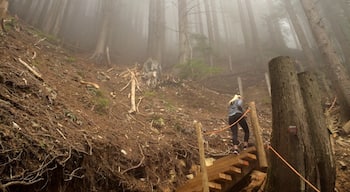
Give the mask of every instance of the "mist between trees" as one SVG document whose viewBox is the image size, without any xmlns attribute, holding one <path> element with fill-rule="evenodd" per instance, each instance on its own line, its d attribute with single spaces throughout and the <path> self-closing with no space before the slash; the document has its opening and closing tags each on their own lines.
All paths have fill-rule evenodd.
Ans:
<svg viewBox="0 0 350 192">
<path fill-rule="evenodd" d="M 158 60 L 164 70 L 174 71 L 178 66 L 189 66 L 205 69 L 202 75 L 210 74 L 245 71 L 258 69 L 265 72 L 269 59 L 279 55 L 290 55 L 298 60 L 300 71 L 313 67 L 324 67 L 331 61 L 324 56 L 326 51 L 321 41 L 329 42 L 332 46 L 329 51 L 335 53 L 339 64 L 349 69 L 348 61 L 350 54 L 350 4 L 345 0 L 334 1 L 328 0 L 320 0 L 315 4 L 315 0 L 293 0 L 289 1 L 275 0 L 73 0 L 10 0 L 9 5 L 9 12 L 12 17 L 16 17 L 41 30 L 47 38 L 77 52 L 87 54 L 98 63 L 124 64 L 132 65 L 136 62 L 142 63 L 151 57 Z M 309 14 L 310 10 L 316 10 L 319 17 L 313 20 Z M 106 54 L 110 57 L 110 61 L 106 59 Z"/>
</svg>

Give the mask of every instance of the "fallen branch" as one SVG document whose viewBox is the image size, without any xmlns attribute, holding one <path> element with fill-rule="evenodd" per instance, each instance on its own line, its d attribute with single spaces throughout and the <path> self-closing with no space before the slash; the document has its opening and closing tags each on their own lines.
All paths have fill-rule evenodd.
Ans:
<svg viewBox="0 0 350 192">
<path fill-rule="evenodd" d="M 110 80 L 111 79 L 110 76 L 103 72 L 99 72 L 99 74 L 103 75 L 107 80 Z"/>
<path fill-rule="evenodd" d="M 113 67 L 111 68 L 106 71 L 107 73 L 113 70 L 114 68 Z"/>
<path fill-rule="evenodd" d="M 18 58 L 19 62 L 25 66 L 29 71 L 33 73 L 35 77 L 42 81 L 43 79 L 42 80 L 42 75 L 36 71 L 25 62 L 20 58 Z"/>
<path fill-rule="evenodd" d="M 47 39 L 45 38 L 47 37 L 43 38 L 37 41 L 34 45 L 35 46 L 36 46 L 41 42 Z"/>
<path fill-rule="evenodd" d="M 57 128 L 56 129 L 61 136 L 66 140 L 66 138 L 62 132 Z"/>
<path fill-rule="evenodd" d="M 80 83 L 83 84 L 89 85 L 95 87 L 97 89 L 101 88 L 100 87 L 98 84 L 92 82 L 88 82 L 86 81 L 80 80 Z"/>
<path fill-rule="evenodd" d="M 121 90 L 120 88 L 120 92 L 121 92 L 128 87 L 131 82 L 132 81 L 129 81 L 126 86 L 124 86 Z"/>
</svg>

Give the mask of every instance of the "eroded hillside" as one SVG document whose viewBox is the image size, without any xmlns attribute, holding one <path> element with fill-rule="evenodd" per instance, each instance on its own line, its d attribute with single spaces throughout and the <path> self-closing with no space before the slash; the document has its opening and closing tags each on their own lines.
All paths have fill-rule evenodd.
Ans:
<svg viewBox="0 0 350 192">
<path fill-rule="evenodd" d="M 191 173 L 191 166 L 199 163 L 198 156 L 197 141 L 193 125 L 194 120 L 201 122 L 205 130 L 219 129 L 226 126 L 226 102 L 230 99 L 230 95 L 220 93 L 220 90 L 213 91 L 195 82 L 180 81 L 171 77 L 164 78 L 159 89 L 150 89 L 141 80 L 138 67 L 129 65 L 97 66 L 83 58 L 72 54 L 60 47 L 56 39 L 44 35 L 36 30 L 13 21 L 9 26 L 8 32 L 1 35 L 0 56 L 0 139 L 1 180 L 0 187 L 9 191 L 166 191 L 172 191 L 187 180 L 186 175 Z M 256 101 L 265 140 L 267 142 L 271 129 L 271 115 L 270 102 L 264 82 L 259 79 L 249 79 L 251 86 L 246 88 L 245 96 L 247 101 Z M 227 154 L 231 146 L 229 130 L 205 137 L 208 142 L 207 155 Z M 134 71 L 138 78 L 138 88 L 136 92 L 137 113 L 130 114 L 130 70 Z M 339 187 L 350 186 L 347 178 L 341 177 Z M 340 151 L 338 155 L 343 155 L 349 151 Z M 237 89 L 233 81 L 232 90 Z M 221 83 L 227 82 L 224 78 Z"/>
</svg>

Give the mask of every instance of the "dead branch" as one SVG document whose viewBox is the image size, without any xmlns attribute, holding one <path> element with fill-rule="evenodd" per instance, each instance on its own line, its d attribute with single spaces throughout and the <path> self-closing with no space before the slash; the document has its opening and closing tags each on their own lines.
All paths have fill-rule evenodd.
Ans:
<svg viewBox="0 0 350 192">
<path fill-rule="evenodd" d="M 87 154 L 92 155 L 92 146 L 88 139 L 87 138 L 86 134 L 84 134 L 84 137 L 88 144 L 89 148 L 89 153 Z"/>
<path fill-rule="evenodd" d="M 43 79 L 42 80 L 42 75 L 36 71 L 25 62 L 20 58 L 18 58 L 19 62 L 25 66 L 29 71 L 33 73 L 35 77 L 42 81 Z"/>
<path fill-rule="evenodd" d="M 136 107 L 136 109 L 139 113 L 139 106 L 143 98 L 144 97 L 140 97 Z"/>
<path fill-rule="evenodd" d="M 92 86 L 96 88 L 97 89 L 99 89 L 101 87 L 97 84 L 92 82 L 88 82 L 86 81 L 80 80 L 80 83 L 83 84 Z"/>
<path fill-rule="evenodd" d="M 46 37 L 43 38 L 37 41 L 34 45 L 35 46 L 36 46 L 43 41 L 46 40 Z"/>
<path fill-rule="evenodd" d="M 115 69 L 113 67 L 111 68 L 106 71 L 107 73 Z"/>
<path fill-rule="evenodd" d="M 69 174 L 64 174 L 70 177 L 68 179 L 64 179 L 64 181 L 69 181 L 73 179 L 73 178 L 77 178 L 81 179 L 84 178 L 84 175 L 78 176 L 80 175 L 76 175 L 76 172 L 84 168 L 80 167 L 75 169 Z"/>
<path fill-rule="evenodd" d="M 110 76 L 103 72 L 99 72 L 99 74 L 103 75 L 107 80 L 110 80 L 111 79 Z"/>
<path fill-rule="evenodd" d="M 59 163 L 62 165 L 63 167 L 67 161 L 71 158 L 72 150 L 71 146 L 69 149 L 69 153 L 66 159 Z"/>
<path fill-rule="evenodd" d="M 33 52 L 33 56 L 30 58 L 33 60 L 36 58 L 37 54 L 34 50 Z"/>
<path fill-rule="evenodd" d="M 130 108 L 129 113 L 135 113 L 137 111 L 135 103 L 135 99 L 136 85 L 136 77 L 134 72 L 130 71 L 131 79 L 131 110 Z"/>
<path fill-rule="evenodd" d="M 56 127 L 57 132 L 66 140 L 66 138 L 62 132 L 57 128 Z"/>
<path fill-rule="evenodd" d="M 131 82 L 132 81 L 129 81 L 126 86 L 124 86 L 121 90 L 120 88 L 120 92 L 121 92 L 128 87 Z"/>
<path fill-rule="evenodd" d="M 135 166 L 131 167 L 127 169 L 120 173 L 123 174 L 133 169 L 135 169 L 141 166 L 145 158 L 145 156 L 142 150 L 142 148 L 140 144 L 137 146 L 139 146 L 141 154 L 142 154 L 142 158 L 140 162 Z"/>
<path fill-rule="evenodd" d="M 331 105 L 327 111 L 329 112 L 334 108 L 337 98 L 335 97 Z"/>
<path fill-rule="evenodd" d="M 14 185 L 31 185 L 38 182 L 43 180 L 43 178 L 41 178 L 31 181 L 25 182 L 27 181 L 11 181 L 7 183 L 3 184 L 2 183 L 2 188 L 5 189 L 6 192 L 6 188 L 7 188 Z"/>
</svg>

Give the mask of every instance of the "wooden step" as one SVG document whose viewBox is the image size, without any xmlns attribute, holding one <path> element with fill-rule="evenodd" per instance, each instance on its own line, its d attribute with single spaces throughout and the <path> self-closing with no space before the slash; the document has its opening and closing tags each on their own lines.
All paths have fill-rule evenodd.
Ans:
<svg viewBox="0 0 350 192">
<path fill-rule="evenodd" d="M 234 174 L 238 174 L 242 173 L 242 172 L 241 168 L 235 166 L 231 166 L 229 167 L 228 168 L 226 172 L 225 170 L 225 173 Z"/>
<path fill-rule="evenodd" d="M 256 157 L 253 153 L 257 152 L 256 151 L 255 147 L 251 147 L 244 151 L 243 151 L 238 155 L 232 154 L 219 159 L 213 162 L 213 165 L 207 167 L 208 181 L 214 183 L 221 183 L 225 185 L 225 187 L 233 185 L 241 179 L 251 170 L 257 165 Z M 178 192 L 197 191 L 202 191 L 202 175 L 200 172 L 196 177 L 188 181 L 182 186 L 177 189 Z M 216 189 L 220 191 L 224 186 L 220 185 L 221 189 Z M 212 186 L 218 186 L 217 184 Z M 215 189 L 215 187 L 211 188 Z"/>
<path fill-rule="evenodd" d="M 223 183 L 227 182 L 232 181 L 232 176 L 228 174 L 223 173 L 219 173 L 216 179 L 212 179 L 215 181 L 220 182 L 218 183 Z"/>
<path fill-rule="evenodd" d="M 220 184 L 213 182 L 209 182 L 208 184 L 210 189 L 219 190 L 221 190 L 222 189 L 221 184 Z"/>
</svg>

